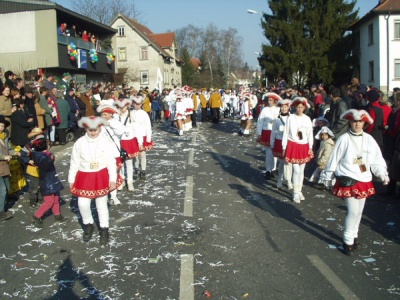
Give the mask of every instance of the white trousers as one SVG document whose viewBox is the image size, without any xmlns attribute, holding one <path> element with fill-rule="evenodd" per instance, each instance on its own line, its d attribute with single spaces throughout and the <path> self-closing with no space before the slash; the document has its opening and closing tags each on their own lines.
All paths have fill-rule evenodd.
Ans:
<svg viewBox="0 0 400 300">
<path fill-rule="evenodd" d="M 269 172 L 276 170 L 277 158 L 273 156 L 272 149 L 271 147 L 265 147 L 265 157 L 266 171 Z"/>
<path fill-rule="evenodd" d="M 99 197 L 95 199 L 96 208 L 98 215 L 100 226 L 102 228 L 109 228 L 109 213 L 107 203 L 108 195 L 104 195 L 106 196 Z M 92 214 L 91 207 L 92 199 L 82 197 L 78 197 L 78 205 L 79 209 L 82 219 L 84 225 L 90 224 L 94 224 L 94 220 Z"/>
<path fill-rule="evenodd" d="M 357 199 L 353 197 L 349 198 L 344 198 L 347 206 L 347 212 L 345 220 L 344 235 L 343 242 L 348 245 L 353 245 L 354 239 L 358 237 L 359 226 L 361 221 L 363 209 L 364 209 L 366 198 L 361 199 Z"/>
<path fill-rule="evenodd" d="M 120 173 L 121 177 L 125 178 L 125 169 L 126 171 L 126 178 L 128 182 L 133 182 L 133 175 L 134 171 L 133 164 L 133 160 L 131 159 L 124 161 L 124 167 L 120 169 Z"/>
<path fill-rule="evenodd" d="M 294 187 L 298 187 L 299 190 L 295 192 L 301 192 L 303 184 L 304 178 L 304 176 L 305 164 L 292 164 L 292 168 L 293 172 L 292 179 L 293 185 Z"/>
<path fill-rule="evenodd" d="M 146 155 L 146 151 L 142 151 L 139 156 L 135 158 L 135 162 L 134 162 L 136 171 L 137 170 L 141 170 L 144 171 L 146 170 L 147 160 Z"/>
</svg>

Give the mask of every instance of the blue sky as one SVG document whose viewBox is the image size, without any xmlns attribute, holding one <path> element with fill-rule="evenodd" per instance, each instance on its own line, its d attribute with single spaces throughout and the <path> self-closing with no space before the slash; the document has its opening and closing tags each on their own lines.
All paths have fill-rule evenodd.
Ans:
<svg viewBox="0 0 400 300">
<path fill-rule="evenodd" d="M 249 14 L 245 11 L 249 9 L 261 12 L 269 12 L 268 0 L 134 0 L 135 8 L 141 13 L 139 22 L 145 25 L 155 33 L 159 33 L 176 30 L 190 24 L 199 27 L 205 28 L 208 24 L 213 23 L 220 29 L 236 28 L 239 34 L 243 39 L 242 47 L 245 61 L 253 68 L 258 65 L 256 52 L 261 52 L 261 44 L 266 42 L 260 26 L 261 22 L 261 14 Z M 356 7 L 360 9 L 359 16 L 363 16 L 377 4 L 379 0 L 358 0 Z M 71 10 L 70 0 L 50 0 Z"/>
</svg>

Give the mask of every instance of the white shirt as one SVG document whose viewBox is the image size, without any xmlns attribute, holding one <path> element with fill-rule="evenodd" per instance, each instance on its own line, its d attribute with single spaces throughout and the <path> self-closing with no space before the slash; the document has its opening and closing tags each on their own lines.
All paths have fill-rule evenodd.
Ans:
<svg viewBox="0 0 400 300">
<path fill-rule="evenodd" d="M 286 124 L 285 129 L 282 140 L 282 145 L 283 149 L 286 149 L 287 144 L 289 140 L 298 144 L 309 144 L 309 148 L 312 149 L 314 140 L 313 133 L 313 129 L 311 120 L 308 116 L 304 114 L 301 116 L 295 115 L 297 114 L 293 114 L 288 117 Z M 298 132 L 302 132 L 302 139 L 299 139 Z"/>
<path fill-rule="evenodd" d="M 107 167 L 111 183 L 112 182 L 116 182 L 117 176 L 116 162 L 112 150 L 115 146 L 110 144 L 110 142 L 100 134 L 97 138 L 93 139 L 86 134 L 77 140 L 74 145 L 72 150 L 69 173 L 68 174 L 68 182 L 72 184 L 75 182 L 76 175 L 78 171 L 89 172 L 97 172 Z M 91 163 L 98 163 L 98 168 L 91 168 Z"/>
<path fill-rule="evenodd" d="M 262 109 L 257 121 L 257 134 L 260 135 L 262 134 L 262 130 L 272 130 L 273 123 L 275 119 L 279 116 L 280 110 L 280 108 L 276 106 L 267 106 Z"/>
</svg>

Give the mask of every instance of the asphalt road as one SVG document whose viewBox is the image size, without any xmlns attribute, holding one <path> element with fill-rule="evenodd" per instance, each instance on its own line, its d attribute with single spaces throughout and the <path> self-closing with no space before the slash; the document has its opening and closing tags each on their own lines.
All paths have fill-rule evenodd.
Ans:
<svg viewBox="0 0 400 300">
<path fill-rule="evenodd" d="M 155 126 L 153 135 L 156 145 L 154 150 L 148 152 L 147 181 L 135 181 L 135 192 L 122 191 L 118 193 L 123 205 L 110 207 L 110 230 L 111 240 L 109 246 L 100 246 L 96 229 L 93 241 L 83 243 L 81 221 L 75 199 L 71 198 L 66 180 L 72 144 L 51 149 L 56 155 L 57 169 L 66 189 L 62 192 L 63 204 L 61 210 L 68 221 L 60 225 L 55 223 L 51 214 L 44 221 L 44 228 L 38 229 L 32 225 L 30 219 L 33 212 L 25 196 L 11 205 L 15 217 L 0 224 L 0 299 L 29 299 L 250 299 L 400 299 L 399 243 L 400 201 L 378 195 L 367 200 L 360 230 L 360 238 L 363 247 L 353 256 L 347 257 L 336 248 L 341 242 L 346 208 L 342 200 L 306 184 L 303 192 L 307 199 L 298 205 L 291 201 L 291 194 L 286 188 L 279 190 L 275 188 L 275 181 L 267 182 L 264 178 L 264 151 L 256 145 L 254 133 L 248 140 L 237 135 L 238 121 L 223 118 L 220 124 L 204 123 L 179 137 L 168 123 Z M 311 164 L 306 170 L 306 176 L 312 172 Z"/>
</svg>

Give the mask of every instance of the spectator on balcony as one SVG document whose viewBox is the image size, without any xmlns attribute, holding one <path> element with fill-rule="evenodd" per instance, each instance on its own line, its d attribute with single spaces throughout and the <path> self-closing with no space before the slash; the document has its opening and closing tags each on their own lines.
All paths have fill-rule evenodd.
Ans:
<svg viewBox="0 0 400 300">
<path fill-rule="evenodd" d="M 61 23 L 57 30 L 57 34 L 60 35 L 67 35 L 66 33 L 67 25 L 66 23 L 62 23 L 62 25 Z"/>
<path fill-rule="evenodd" d="M 87 42 L 89 42 L 89 38 L 88 34 L 86 30 L 85 29 L 82 33 L 82 39 Z"/>
<path fill-rule="evenodd" d="M 90 37 L 90 41 L 94 44 L 96 44 L 97 40 L 97 37 L 95 35 L 91 35 Z"/>
<path fill-rule="evenodd" d="M 69 30 L 69 35 L 72 37 L 77 37 L 76 26 L 74 23 L 71 28 Z"/>
</svg>

